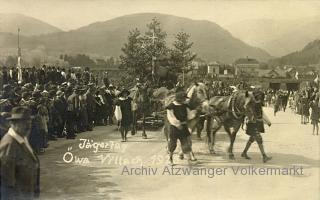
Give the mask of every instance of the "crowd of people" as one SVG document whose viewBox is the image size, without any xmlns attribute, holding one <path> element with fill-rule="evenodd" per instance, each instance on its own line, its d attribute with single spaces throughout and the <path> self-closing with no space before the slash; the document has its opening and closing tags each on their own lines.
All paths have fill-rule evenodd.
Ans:
<svg viewBox="0 0 320 200">
<path fill-rule="evenodd" d="M 2 68 L 0 78 L 2 88 L 0 96 L 0 154 L 2 165 L 1 169 L 2 183 L 8 186 L 2 193 L 21 195 L 24 199 L 28 199 L 23 192 L 30 191 L 35 192 L 31 196 L 38 195 L 40 186 L 36 184 L 32 187 L 17 191 L 11 191 L 11 184 L 15 184 L 13 179 L 8 172 L 15 174 L 11 169 L 18 169 L 23 173 L 23 164 L 17 163 L 16 151 L 21 156 L 25 155 L 33 169 L 29 174 L 29 180 L 33 183 L 39 183 L 39 163 L 37 155 L 45 152 L 50 140 L 54 141 L 58 138 L 75 139 L 78 134 L 88 131 L 93 131 L 96 126 L 118 125 L 121 136 L 122 142 L 126 142 L 128 133 L 135 119 L 133 110 L 137 107 L 130 96 L 130 91 L 125 88 L 116 87 L 110 81 L 106 74 L 101 84 L 96 76 L 87 67 L 84 71 L 44 66 L 39 69 L 34 68 L 24 69 L 20 72 L 15 68 Z M 320 105 L 319 100 L 320 94 L 317 89 L 308 87 L 296 92 L 280 90 L 264 90 L 264 99 L 266 106 L 274 106 L 274 115 L 282 109 L 285 113 L 287 105 L 297 113 L 301 115 L 301 124 L 308 123 L 311 109 L 311 122 L 313 126 L 313 133 L 318 135 L 318 124 L 320 116 Z M 170 142 L 168 148 L 172 165 L 172 156 L 177 144 L 177 139 L 181 141 L 183 151 L 190 160 L 196 160 L 192 151 L 190 133 L 187 126 L 189 108 L 185 103 L 186 89 L 178 84 L 173 88 L 167 88 L 176 90 L 175 101 L 166 107 L 167 113 L 171 114 L 171 125 Z M 237 91 L 251 88 L 245 82 L 231 83 L 220 81 L 206 80 L 205 83 L 208 87 L 209 96 L 228 96 Z M 247 152 L 254 141 L 258 143 L 265 162 L 272 159 L 265 154 L 260 133 L 264 132 L 263 124 L 258 126 L 256 122 L 247 122 L 247 133 L 250 138 L 242 154 L 243 158 L 250 159 Z M 24 150 L 17 146 L 12 146 L 14 140 L 25 145 Z M 260 101 L 259 106 L 261 119 L 262 117 L 262 104 Z M 132 84 L 139 88 L 141 83 Z M 6 171 L 5 176 L 2 171 Z"/>
<path fill-rule="evenodd" d="M 0 97 L 1 125 L 0 133 L 1 137 L 7 132 L 9 125 L 5 119 L 14 107 L 23 106 L 31 110 L 33 116 L 31 132 L 29 139 L 31 146 L 36 153 L 42 153 L 48 145 L 48 140 L 56 140 L 60 138 L 74 139 L 78 133 L 93 130 L 94 126 L 109 125 L 113 124 L 114 103 L 118 96 L 124 93 L 111 84 L 106 74 L 102 86 L 98 86 L 96 77 L 87 69 L 80 71 L 65 70 L 57 67 L 44 67 L 40 69 L 31 69 L 22 71 L 22 82 L 19 81 L 17 70 L 4 68 L 3 67 L 1 79 L 3 83 L 2 92 Z"/>
<path fill-rule="evenodd" d="M 318 126 L 320 118 L 320 93 L 316 87 L 304 87 L 297 91 L 279 90 L 276 91 L 272 90 L 268 90 L 264 93 L 266 94 L 265 101 L 266 106 L 273 106 L 274 110 L 274 115 L 275 117 L 277 112 L 281 111 L 285 112 L 287 107 L 288 107 L 295 113 L 299 115 L 301 120 L 301 124 L 307 124 L 311 122 L 313 129 L 313 134 L 319 135 L 318 134 L 319 127 Z"/>
</svg>

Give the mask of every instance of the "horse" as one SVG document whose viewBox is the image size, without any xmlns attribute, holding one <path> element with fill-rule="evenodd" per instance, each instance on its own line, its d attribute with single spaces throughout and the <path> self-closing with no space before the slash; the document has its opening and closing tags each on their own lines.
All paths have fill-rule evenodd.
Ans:
<svg viewBox="0 0 320 200">
<path fill-rule="evenodd" d="M 207 126 L 207 140 L 208 148 L 210 153 L 215 154 L 214 148 L 215 138 L 216 132 L 223 126 L 228 135 L 230 139 L 230 144 L 228 150 L 229 159 L 235 159 L 233 152 L 233 147 L 236 137 L 236 135 L 240 128 L 243 123 L 245 115 L 252 120 L 257 119 L 257 114 L 255 109 L 255 105 L 257 102 L 252 92 L 244 91 L 237 91 L 229 96 L 217 96 L 210 98 L 209 103 L 209 107 L 215 110 L 208 119 Z"/>
<path fill-rule="evenodd" d="M 190 131 L 191 133 L 195 130 L 198 123 L 200 119 L 200 114 L 201 113 L 209 113 L 209 107 L 207 98 L 206 89 L 205 85 L 202 83 L 196 83 L 192 85 L 187 89 L 187 94 L 189 107 L 193 110 L 200 110 L 200 112 L 193 118 L 188 120 L 187 124 Z M 169 90 L 165 88 L 160 88 L 154 92 L 153 96 L 161 102 L 162 102 L 163 108 L 164 108 L 174 101 L 175 97 L 174 90 Z M 169 135 L 170 125 L 167 119 L 167 117 L 164 117 L 164 125 L 163 132 L 167 142 L 168 142 L 169 138 Z M 166 113 L 165 109 L 164 112 Z"/>
<path fill-rule="evenodd" d="M 150 107 L 151 103 L 150 96 L 150 89 L 147 84 L 143 84 L 145 85 L 140 85 L 132 90 L 132 94 L 131 96 L 133 100 L 132 103 L 133 107 L 132 105 L 133 123 L 131 132 L 133 136 L 134 135 L 135 135 L 137 131 L 137 121 L 140 117 L 142 120 L 142 137 L 147 140 L 146 127 L 145 129 L 146 116 L 151 112 Z"/>
</svg>

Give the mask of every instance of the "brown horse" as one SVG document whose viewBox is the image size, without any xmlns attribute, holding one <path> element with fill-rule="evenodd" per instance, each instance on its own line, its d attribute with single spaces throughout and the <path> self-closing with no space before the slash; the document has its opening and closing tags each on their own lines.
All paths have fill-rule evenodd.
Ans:
<svg viewBox="0 0 320 200">
<path fill-rule="evenodd" d="M 217 131 L 223 126 L 228 135 L 230 139 L 230 144 L 228 150 L 229 159 L 234 159 L 233 148 L 234 143 L 236 135 L 240 128 L 246 115 L 249 119 L 257 119 L 257 114 L 255 111 L 255 106 L 256 100 L 252 92 L 244 91 L 238 91 L 229 96 L 217 96 L 210 98 L 209 103 L 210 107 L 215 110 L 213 116 L 208 118 L 207 127 L 207 140 L 208 146 L 210 153 L 215 153 L 214 149 L 215 137 Z"/>
</svg>

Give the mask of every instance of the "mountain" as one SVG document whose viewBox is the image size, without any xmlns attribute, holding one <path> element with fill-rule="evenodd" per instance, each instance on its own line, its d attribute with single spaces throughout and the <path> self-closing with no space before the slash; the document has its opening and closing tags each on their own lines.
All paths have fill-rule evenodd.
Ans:
<svg viewBox="0 0 320 200">
<path fill-rule="evenodd" d="M 297 51 L 301 49 L 309 42 L 320 38 L 320 16 L 314 16 L 316 17 L 291 20 L 284 20 L 262 19 L 247 20 L 225 26 L 228 30 L 236 37 L 251 45 L 256 46 L 265 50 L 274 56 L 283 56 L 291 52 Z"/>
<path fill-rule="evenodd" d="M 302 66 L 318 64 L 320 64 L 320 40 L 313 40 L 315 41 L 309 43 L 300 51 L 295 52 L 279 58 L 270 60 L 269 63 L 270 65 L 275 66 L 289 65 Z"/>
<path fill-rule="evenodd" d="M 175 39 L 175 35 L 180 31 L 184 31 L 191 35 L 191 40 L 194 44 L 192 50 L 200 57 L 208 61 L 218 61 L 230 63 L 241 57 L 250 57 L 258 59 L 260 61 L 265 61 L 271 58 L 269 54 L 262 50 L 248 45 L 238 39 L 233 37 L 230 33 L 218 25 L 212 22 L 201 20 L 195 20 L 169 15 L 150 13 L 128 15 L 102 22 L 98 22 L 72 31 L 55 33 L 52 34 L 26 38 L 22 43 L 22 47 L 32 49 L 38 46 L 43 46 L 49 51 L 64 53 L 78 53 L 95 54 L 107 56 L 113 56 L 118 57 L 121 53 L 121 48 L 127 40 L 129 31 L 137 27 L 143 34 L 146 30 L 146 24 L 151 22 L 154 17 L 161 22 L 163 30 L 167 32 L 167 44 L 171 44 Z M 6 42 L 6 47 L 14 47 L 15 43 Z"/>
<path fill-rule="evenodd" d="M 0 13 L 0 32 L 3 32 L 12 33 L 16 34 L 17 32 L 18 26 L 21 30 L 21 35 L 30 36 L 46 34 L 58 32 L 61 32 L 62 30 L 37 19 L 20 14 L 6 14 Z"/>
</svg>

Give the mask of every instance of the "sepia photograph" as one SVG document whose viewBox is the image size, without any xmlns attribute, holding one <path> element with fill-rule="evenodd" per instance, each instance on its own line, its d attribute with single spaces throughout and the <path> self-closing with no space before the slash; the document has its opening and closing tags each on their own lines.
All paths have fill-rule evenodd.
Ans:
<svg viewBox="0 0 320 200">
<path fill-rule="evenodd" d="M 319 134 L 320 108 L 320 1 L 313 0 L 68 0 L 0 0 L 0 200 L 302 200 L 320 200 L 320 138 Z"/>
</svg>

